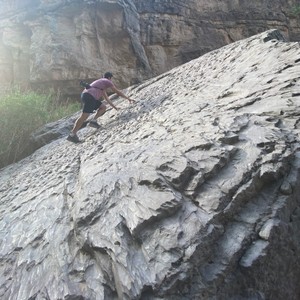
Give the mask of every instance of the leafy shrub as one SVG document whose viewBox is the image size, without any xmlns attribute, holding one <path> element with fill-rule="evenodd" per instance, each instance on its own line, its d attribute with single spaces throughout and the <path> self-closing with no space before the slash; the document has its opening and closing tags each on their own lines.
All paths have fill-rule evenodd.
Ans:
<svg viewBox="0 0 300 300">
<path fill-rule="evenodd" d="M 79 103 L 62 103 L 59 99 L 58 95 L 51 92 L 47 94 L 43 94 L 32 91 L 25 91 L 25 92 L 18 88 L 14 88 L 0 96 L 0 168 L 2 160 L 2 165 L 16 161 L 17 157 L 22 157 L 22 153 L 26 150 L 30 142 L 30 134 L 43 125 L 71 114 L 79 110 Z"/>
<path fill-rule="evenodd" d="M 296 16 L 300 16 L 300 5 L 296 5 L 294 6 L 293 6 L 292 10 L 292 14 Z"/>
</svg>

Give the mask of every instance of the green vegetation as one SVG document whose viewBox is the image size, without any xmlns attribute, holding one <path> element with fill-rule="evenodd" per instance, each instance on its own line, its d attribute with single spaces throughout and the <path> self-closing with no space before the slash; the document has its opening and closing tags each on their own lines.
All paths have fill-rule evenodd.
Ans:
<svg viewBox="0 0 300 300">
<path fill-rule="evenodd" d="M 47 94 L 43 94 L 32 91 L 25 91 L 25 92 L 18 88 L 14 88 L 10 92 L 0 95 L 0 167 L 16 160 L 26 149 L 30 143 L 30 134 L 43 125 L 69 115 L 79 110 L 79 103 L 61 103 L 57 94 L 51 92 Z"/>
<path fill-rule="evenodd" d="M 293 6 L 292 10 L 292 14 L 296 16 L 300 16 L 300 5 L 296 5 L 294 6 Z"/>
</svg>

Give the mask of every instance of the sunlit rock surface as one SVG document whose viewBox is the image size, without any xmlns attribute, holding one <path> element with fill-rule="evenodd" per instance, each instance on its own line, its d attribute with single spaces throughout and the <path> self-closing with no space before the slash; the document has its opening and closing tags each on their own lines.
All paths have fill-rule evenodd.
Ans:
<svg viewBox="0 0 300 300">
<path fill-rule="evenodd" d="M 270 31 L 230 45 L 212 52 L 140 85 L 129 88 L 127 94 L 138 101 L 133 107 L 118 98 L 114 101 L 125 110 L 119 112 L 109 111 L 101 118 L 102 129 L 84 128 L 78 133 L 85 143 L 76 145 L 67 141 L 64 136 L 41 148 L 27 158 L 0 171 L 1 214 L 0 229 L 0 299 L 109 299 L 283 299 L 296 300 L 300 298 L 300 239 L 299 178 L 300 164 L 299 141 L 300 91 L 300 48 L 298 43 L 285 43 L 278 31 Z"/>
</svg>

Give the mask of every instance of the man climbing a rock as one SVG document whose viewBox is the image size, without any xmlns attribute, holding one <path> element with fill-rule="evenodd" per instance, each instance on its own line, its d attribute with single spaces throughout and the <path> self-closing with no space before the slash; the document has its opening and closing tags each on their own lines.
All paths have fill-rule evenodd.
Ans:
<svg viewBox="0 0 300 300">
<path fill-rule="evenodd" d="M 106 90 L 110 88 L 113 91 L 118 95 L 126 99 L 131 103 L 133 103 L 136 101 L 126 96 L 123 92 L 116 88 L 112 81 L 113 76 L 111 72 L 105 72 L 104 77 L 95 81 L 90 84 L 85 84 L 86 88 L 82 91 L 81 98 L 83 105 L 82 115 L 76 120 L 73 128 L 67 139 L 67 140 L 75 143 L 79 143 L 80 141 L 77 135 L 77 131 L 81 128 L 91 113 L 96 112 L 92 119 L 88 123 L 90 127 L 99 128 L 100 126 L 97 122 L 97 118 L 104 114 L 106 110 L 106 105 L 100 101 L 102 97 L 115 109 L 118 110 L 118 109 L 112 102 L 107 95 Z"/>
</svg>

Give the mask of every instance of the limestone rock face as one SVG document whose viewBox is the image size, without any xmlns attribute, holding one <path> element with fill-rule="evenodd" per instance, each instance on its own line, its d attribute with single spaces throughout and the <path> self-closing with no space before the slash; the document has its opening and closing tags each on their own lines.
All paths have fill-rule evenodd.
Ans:
<svg viewBox="0 0 300 300">
<path fill-rule="evenodd" d="M 299 150 L 300 82 L 300 48 L 298 43 L 285 42 L 278 31 L 269 31 L 211 52 L 137 86 L 132 87 L 126 92 L 138 102 L 131 106 L 118 99 L 113 100 L 125 110 L 107 112 L 101 119 L 103 129 L 84 128 L 78 133 L 85 143 L 75 145 L 62 138 L 56 139 L 27 158 L 0 171 L 0 299 L 92 299 L 281 299 L 297 300 L 300 296 L 300 208 L 300 154 Z"/>
<path fill-rule="evenodd" d="M 125 87 L 162 73 L 214 49 L 272 28 L 277 28 L 291 41 L 300 40 L 300 17 L 292 14 L 293 8 L 298 0 L 251 1 L 185 0 L 152 1 L 146 0 L 78 0 L 74 1 L 58 0 L 0 0 L 0 84 L 5 86 L 12 83 L 28 85 L 38 88 L 54 87 L 60 89 L 63 95 L 77 98 L 80 91 L 78 83 L 79 79 L 93 79 L 101 77 L 104 71 L 111 70 L 120 87 Z"/>
</svg>

